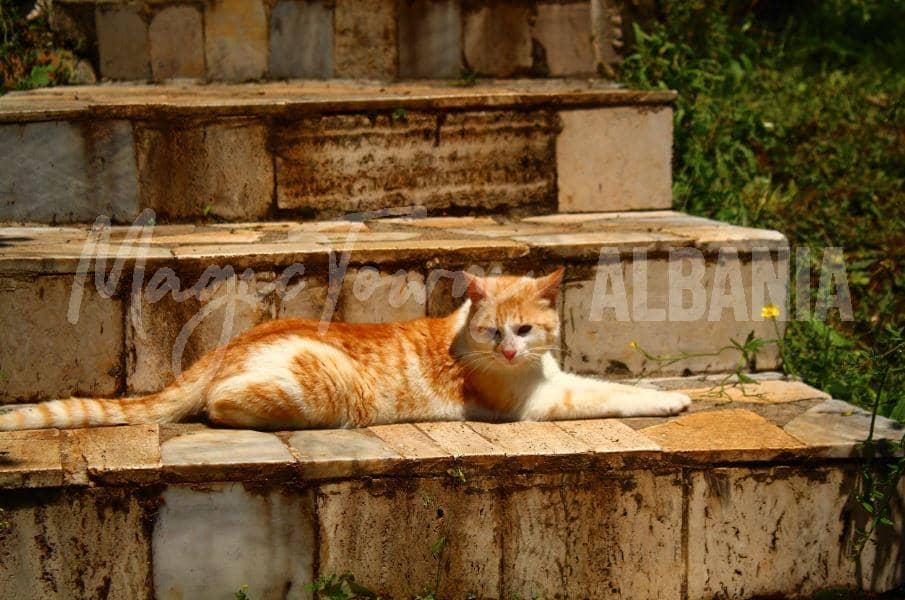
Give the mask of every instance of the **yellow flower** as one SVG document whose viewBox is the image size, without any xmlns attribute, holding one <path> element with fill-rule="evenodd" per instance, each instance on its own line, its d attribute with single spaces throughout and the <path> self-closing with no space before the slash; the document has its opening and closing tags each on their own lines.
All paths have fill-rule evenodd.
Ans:
<svg viewBox="0 0 905 600">
<path fill-rule="evenodd" d="M 634 341 L 633 341 L 629 343 L 629 346 L 634 349 L 637 349 L 637 343 Z"/>
<path fill-rule="evenodd" d="M 780 309 L 776 306 L 771 304 L 763 307 L 761 313 L 762 318 L 777 318 L 780 314 Z"/>
</svg>

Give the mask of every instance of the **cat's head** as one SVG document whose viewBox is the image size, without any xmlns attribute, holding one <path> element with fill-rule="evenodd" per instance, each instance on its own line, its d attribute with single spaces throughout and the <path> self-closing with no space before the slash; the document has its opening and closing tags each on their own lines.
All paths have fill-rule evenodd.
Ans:
<svg viewBox="0 0 905 600">
<path fill-rule="evenodd" d="M 513 366 L 523 364 L 527 361 L 538 361 L 543 354 L 555 348 L 558 343 L 560 324 L 556 303 L 556 299 L 562 282 L 564 269 L 560 268 L 549 275 L 537 278 L 508 276 L 488 277 L 479 277 L 466 272 L 467 292 L 471 302 L 467 332 L 470 348 L 479 355 L 504 365 Z"/>
</svg>

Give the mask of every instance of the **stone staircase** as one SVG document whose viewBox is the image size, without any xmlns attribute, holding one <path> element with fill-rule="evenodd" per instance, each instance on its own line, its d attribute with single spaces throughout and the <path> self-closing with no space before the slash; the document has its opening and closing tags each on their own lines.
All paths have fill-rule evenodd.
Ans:
<svg viewBox="0 0 905 600">
<path fill-rule="evenodd" d="M 198 356 L 260 322 L 284 316 L 373 323 L 447 313 L 463 299 L 455 271 L 538 273 L 565 265 L 560 362 L 570 371 L 689 391 L 696 400 L 689 414 L 672 418 L 546 423 L 439 423 L 384 426 L 354 431 L 253 432 L 210 429 L 200 424 L 0 433 L 0 591 L 17 598 L 229 598 L 245 583 L 250 599 L 311 597 L 303 584 L 344 571 L 386 596 L 410 597 L 431 587 L 443 598 L 744 598 L 774 594 L 803 597 L 835 585 L 885 591 L 905 582 L 902 514 L 855 563 L 846 558 L 853 535 L 864 524 L 853 501 L 870 416 L 778 373 L 779 351 L 768 344 L 749 365 L 756 383 L 743 385 L 724 375 L 738 367 L 738 353 L 715 351 L 750 335 L 773 339 L 783 328 L 759 312 L 770 303 L 786 308 L 789 248 L 781 233 L 734 226 L 671 211 L 672 91 L 629 91 L 603 81 L 574 79 L 608 60 L 593 33 L 612 21 L 600 2 L 308 1 L 103 2 L 59 0 L 59 16 L 97 40 L 102 75 L 131 82 L 19 92 L 0 97 L 0 402 L 7 406 L 71 395 L 107 396 L 157 391 Z M 879 418 L 875 438 L 901 439 L 901 427 Z M 458 81 L 459 70 L 508 79 Z M 135 83 L 185 77 L 226 82 Z M 239 83 L 249 79 L 290 77 L 327 79 Z M 688 354 L 662 365 L 650 355 Z"/>
</svg>

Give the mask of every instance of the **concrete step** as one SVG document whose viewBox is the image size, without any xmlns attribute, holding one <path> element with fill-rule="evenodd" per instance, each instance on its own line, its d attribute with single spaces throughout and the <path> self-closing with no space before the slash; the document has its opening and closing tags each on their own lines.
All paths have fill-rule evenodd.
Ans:
<svg viewBox="0 0 905 600">
<path fill-rule="evenodd" d="M 108 85 L 46 89 L 7 94 L 0 103 L 0 221 L 47 223 L 93 222 L 98 215 L 109 215 L 116 223 L 131 223 L 143 208 L 155 210 L 157 222 L 266 220 L 282 217 L 322 217 L 378 208 L 414 205 L 457 214 L 499 212 L 528 213 L 654 209 L 671 207 L 672 91 L 629 91 L 593 81 L 525 80 L 457 87 L 441 82 L 385 85 L 348 82 L 308 82 L 232 85 Z"/>
<path fill-rule="evenodd" d="M 181 78 L 221 81 L 309 78 L 363 78 L 381 80 L 400 78 L 465 78 L 472 74 L 498 77 L 595 75 L 607 72 L 607 65 L 616 60 L 621 40 L 620 28 L 612 22 L 613 11 L 602 0 L 538 1 L 513 2 L 506 0 L 479 2 L 451 0 L 223 0 L 202 2 L 145 0 L 125 3 L 102 0 L 61 0 L 55 4 L 61 27 L 80 36 L 89 48 L 96 43 L 101 77 L 116 80 L 162 80 Z"/>
<path fill-rule="evenodd" d="M 352 572 L 357 582 L 387 597 L 409 598 L 431 587 L 441 598 L 616 598 L 677 600 L 714 598 L 807 597 L 824 588 L 854 587 L 883 592 L 905 583 L 905 513 L 895 504 L 892 527 L 878 527 L 857 563 L 848 559 L 852 542 L 864 516 L 852 498 L 864 463 L 860 444 L 871 426 L 868 413 L 773 373 L 759 376 L 755 384 L 716 386 L 724 377 L 644 381 L 643 386 L 687 390 L 695 399 L 687 415 L 651 420 L 597 420 L 545 423 L 417 423 L 358 429 L 269 433 L 208 428 L 200 424 L 0 433 L 0 491 L 4 560 L 0 562 L 0 589 L 13 598 L 76 598 L 92 596 L 223 599 L 246 584 L 249 598 L 308 598 L 303 586 L 316 578 Z M 903 426 L 879 417 L 874 428 L 876 440 L 899 440 Z M 875 467 L 881 470 L 890 453 L 876 454 Z"/>
<path fill-rule="evenodd" d="M 0 402 L 18 402 L 77 394 L 97 396 L 158 390 L 172 380 L 176 369 L 259 322 L 283 316 L 356 322 L 381 322 L 447 314 L 463 300 L 464 288 L 455 285 L 454 273 L 466 267 L 479 272 L 542 273 L 566 265 L 565 285 L 560 302 L 562 321 L 561 364 L 570 371 L 624 378 L 657 371 L 667 374 L 718 372 L 734 368 L 740 357 L 733 351 L 709 354 L 753 332 L 764 339 L 774 338 L 783 325 L 760 317 L 764 304 L 785 305 L 788 282 L 788 250 L 785 238 L 777 232 L 737 227 L 669 211 L 621 213 L 559 214 L 505 220 L 486 217 L 372 218 L 360 222 L 340 221 L 158 226 L 144 228 L 0 227 L 0 371 L 4 376 Z M 640 355 L 632 343 L 657 356 L 685 351 L 696 355 L 662 366 Z M 751 368 L 774 369 L 779 360 L 776 346 L 766 345 Z"/>
</svg>

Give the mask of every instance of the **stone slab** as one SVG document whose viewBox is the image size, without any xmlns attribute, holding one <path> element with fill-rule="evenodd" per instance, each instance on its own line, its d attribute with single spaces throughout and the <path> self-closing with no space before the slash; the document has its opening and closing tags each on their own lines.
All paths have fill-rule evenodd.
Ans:
<svg viewBox="0 0 905 600">
<path fill-rule="evenodd" d="M 100 216 L 108 216 L 115 222 L 131 222 L 138 213 L 138 191 L 132 125 L 125 121 L 74 122 L 59 121 L 0 126 L 0 152 L 5 158 L 0 167 L 0 221 L 31 221 L 49 223 L 92 222 Z"/>
<path fill-rule="evenodd" d="M 121 376 L 121 363 L 123 350 L 122 305 L 120 299 L 103 297 L 90 280 L 84 287 L 80 303 L 73 303 L 79 308 L 72 324 L 68 317 L 73 296 L 73 278 L 60 276 L 32 279 L 0 278 L 0 370 L 3 374 L 0 402 L 17 402 L 65 397 L 74 394 L 88 396 L 109 396 L 116 392 Z"/>
<path fill-rule="evenodd" d="M 397 478 L 331 483 L 320 486 L 317 499 L 320 551 L 318 564 L 320 573 L 354 573 L 357 580 L 384 597 L 409 598 L 435 587 L 439 559 L 440 581 L 437 597 L 454 598 L 479 597 L 497 597 L 500 583 L 500 538 L 503 528 L 498 501 L 494 489 L 479 481 L 463 484 L 451 476 L 440 478 L 421 478 L 408 480 L 403 486 Z M 436 558 L 430 551 L 441 537 L 448 541 Z"/>
<path fill-rule="evenodd" d="M 711 379 L 705 386 L 683 387 L 675 388 L 688 394 L 694 400 L 709 400 L 733 402 L 742 402 L 754 404 L 782 404 L 813 400 L 822 401 L 831 399 L 829 395 L 800 381 L 772 380 L 749 383 L 727 382 L 723 386 Z"/>
<path fill-rule="evenodd" d="M 682 543 L 682 481 L 676 474 L 658 474 L 644 470 L 623 472 L 615 476 L 592 473 L 527 477 L 506 494 L 503 521 L 508 526 L 503 538 L 503 560 L 501 566 L 502 589 L 500 598 L 681 598 L 684 567 Z"/>
<path fill-rule="evenodd" d="M 595 59 L 592 38 L 591 2 L 576 2 L 572 3 L 538 3 L 536 17 L 532 26 L 532 34 L 543 49 L 548 74 L 555 77 L 575 75 L 590 74 L 595 73 Z"/>
<path fill-rule="evenodd" d="M 263 76 L 267 67 L 268 55 L 268 24 L 264 3 L 259 1 L 239 0 L 220 0 L 205 5 L 204 15 L 206 72 L 209 79 L 216 80 L 241 81 L 257 79 Z"/>
<path fill-rule="evenodd" d="M 295 460 L 286 445 L 275 434 L 247 430 L 203 429 L 186 431 L 161 443 L 162 470 L 169 480 L 190 482 L 195 481 L 228 480 L 239 477 L 243 480 L 267 479 L 291 476 L 295 471 Z"/>
<path fill-rule="evenodd" d="M 573 465 L 590 465 L 593 460 L 590 447 L 551 422 L 523 422 L 495 423 L 474 422 L 468 424 L 472 429 L 494 445 L 505 450 L 508 465 L 519 469 L 553 469 L 566 463 Z"/>
<path fill-rule="evenodd" d="M 558 206 L 561 212 L 588 212 L 595 211 L 669 208 L 672 203 L 671 177 L 672 143 L 672 112 L 670 108 L 641 112 L 633 108 L 616 108 L 604 110 L 561 111 L 559 115 L 563 123 L 563 129 L 556 142 L 557 183 L 559 198 Z"/>
<path fill-rule="evenodd" d="M 334 77 L 353 78 L 385 80 L 396 77 L 397 55 L 397 35 L 396 2 L 385 0 L 336 0 L 334 11 Z"/>
<path fill-rule="evenodd" d="M 836 458 L 843 458 L 866 454 L 869 450 L 861 444 L 869 437 L 871 426 L 871 413 L 841 400 L 828 399 L 790 421 L 784 428 L 786 432 L 818 451 L 821 456 Z M 874 451 L 882 454 L 891 452 L 901 455 L 905 449 L 901 444 L 905 436 L 905 425 L 878 415 L 874 421 L 873 438 L 878 444 L 886 442 L 885 446 L 878 446 Z"/>
<path fill-rule="evenodd" d="M 131 80 L 149 79 L 151 74 L 148 32 L 148 25 L 136 4 L 124 6 L 98 6 L 95 10 L 95 26 L 97 34 L 98 53 L 100 57 L 100 73 L 103 78 Z"/>
<path fill-rule="evenodd" d="M 642 429 L 639 432 L 662 447 L 663 451 L 685 458 L 693 458 L 698 460 L 739 461 L 771 460 L 786 455 L 801 454 L 806 448 L 801 442 L 760 416 L 742 409 L 730 409 L 712 412 L 687 414 L 665 423 Z"/>
<path fill-rule="evenodd" d="M 476 465 L 482 466 L 496 464 L 505 461 L 508 451 L 504 448 L 495 444 L 477 432 L 468 422 L 429 422 L 416 424 L 418 428 L 422 431 L 440 447 L 455 458 L 459 464 L 465 467 Z"/>
<path fill-rule="evenodd" d="M 63 469 L 61 461 L 61 440 L 60 431 L 53 429 L 10 432 L 0 432 L 0 488 L 28 488 L 55 487 L 63 484 Z"/>
<path fill-rule="evenodd" d="M 154 591 L 157 597 L 221 600 L 232 597 L 244 587 L 249 598 L 311 598 L 304 586 L 314 580 L 315 541 L 312 493 L 290 489 L 253 489 L 240 483 L 226 484 L 218 483 L 201 486 L 170 486 L 164 491 L 153 534 Z"/>
<path fill-rule="evenodd" d="M 205 74 L 204 37 L 201 13 L 195 6 L 187 5 L 164 6 L 152 19 L 149 26 L 149 42 L 152 77 L 156 81 L 180 78 L 203 78 Z"/>
<path fill-rule="evenodd" d="M 325 0 L 281 0 L 272 9 L 270 17 L 269 53 L 268 76 L 275 78 L 318 78 L 325 79 L 331 77 L 333 72 L 333 12 L 331 4 Z"/>
<path fill-rule="evenodd" d="M 416 0 L 398 3 L 398 43 L 399 78 L 457 78 L 462 72 L 461 27 L 460 4 L 458 0 Z"/>
<path fill-rule="evenodd" d="M 398 274 L 381 273 L 373 268 L 359 270 L 353 268 L 347 271 L 343 280 L 338 305 L 339 315 L 342 321 L 353 323 L 381 323 L 410 320 L 425 317 L 427 309 L 424 276 L 416 272 L 402 272 Z"/>
<path fill-rule="evenodd" d="M 65 483 L 83 485 L 93 482 L 110 484 L 147 483 L 159 480 L 161 463 L 159 428 L 157 424 L 135 425 L 66 430 L 62 431 L 62 457 L 65 474 Z"/>
<path fill-rule="evenodd" d="M 377 475 L 387 473 L 399 467 L 403 459 L 397 452 L 369 430 L 339 430 L 306 430 L 284 435 L 288 445 L 301 465 L 302 475 L 307 479 L 325 479 L 351 477 L 358 475 Z"/>
</svg>

